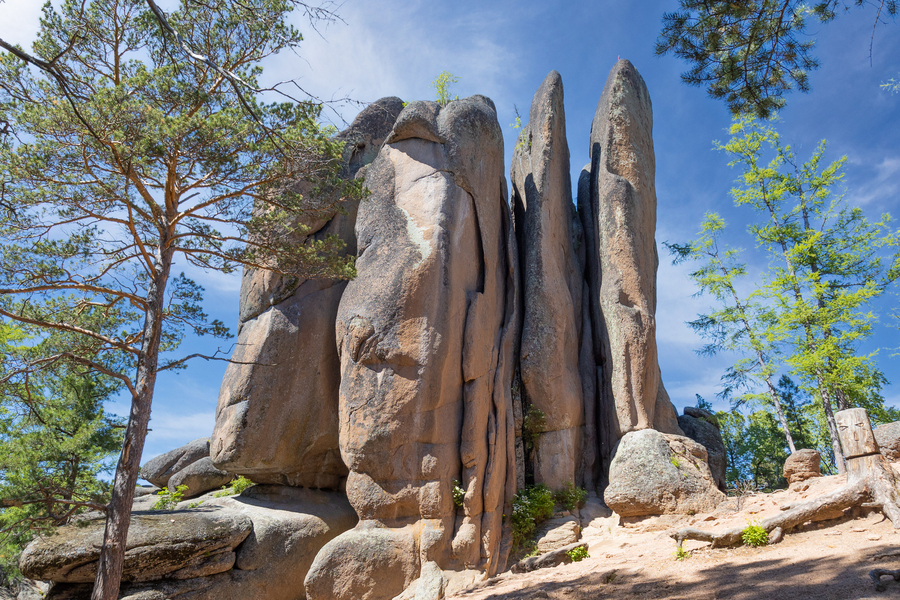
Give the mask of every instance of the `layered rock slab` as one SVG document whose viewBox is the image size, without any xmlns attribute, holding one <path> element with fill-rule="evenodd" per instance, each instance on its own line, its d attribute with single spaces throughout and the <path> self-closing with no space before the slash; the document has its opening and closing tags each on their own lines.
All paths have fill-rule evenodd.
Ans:
<svg viewBox="0 0 900 600">
<path fill-rule="evenodd" d="M 527 124 L 523 128 L 514 151 L 511 168 L 512 201 L 520 260 L 524 311 L 519 356 L 521 378 L 528 406 L 543 413 L 543 431 L 538 433 L 535 441 L 534 474 L 535 483 L 542 483 L 559 490 L 567 484 L 582 484 L 584 401 L 579 361 L 581 330 L 582 278 L 573 243 L 572 195 L 565 121 L 563 85 L 559 72 L 551 71 L 534 95 Z"/>
<path fill-rule="evenodd" d="M 180 524 L 200 516 L 231 519 L 246 525 L 243 540 L 231 550 L 230 566 L 220 570 L 187 577 L 183 565 L 170 558 L 168 570 L 154 569 L 138 579 L 130 578 L 122 585 L 121 600 L 243 600 L 261 598 L 268 600 L 303 600 L 306 596 L 303 581 L 314 558 L 324 544 L 340 533 L 351 529 L 357 522 L 356 515 L 343 496 L 338 493 L 270 485 L 261 485 L 250 488 L 237 497 L 205 498 L 199 508 L 156 513 L 166 522 L 159 526 L 160 535 L 168 535 L 172 529 L 165 523 Z M 89 600 L 92 584 L 62 583 L 53 586 L 47 600 Z M 173 545 L 169 552 L 174 558 L 178 546 Z"/>
<path fill-rule="evenodd" d="M 333 540 L 319 553 L 306 581 L 311 598 L 393 598 L 421 576 L 424 567 L 434 562 L 440 569 L 472 567 L 492 573 L 505 566 L 501 543 L 503 509 L 515 490 L 514 435 L 510 387 L 518 332 L 515 241 L 506 200 L 502 135 L 491 100 L 476 95 L 444 106 L 427 102 L 412 102 L 401 114 L 377 159 L 367 169 L 366 184 L 372 194 L 360 207 L 356 230 L 358 242 L 357 278 L 350 282 L 341 300 L 336 326 L 342 370 L 340 394 L 340 452 L 350 471 L 346 485 L 349 501 L 362 519 L 356 529 Z M 465 490 L 464 506 L 457 512 L 450 487 L 457 479 Z M 369 564 L 377 556 L 379 580 Z"/>
<path fill-rule="evenodd" d="M 628 60 L 619 60 L 608 76 L 592 125 L 590 141 L 591 165 L 588 185 L 579 186 L 579 210 L 584 228 L 587 257 L 586 273 L 590 289 L 590 310 L 596 355 L 601 357 L 598 421 L 603 424 L 601 439 L 603 457 L 608 458 L 614 443 L 628 432 L 651 428 L 662 432 L 681 434 L 676 413 L 662 384 L 656 348 L 656 274 L 658 262 L 655 240 L 656 215 L 655 160 L 652 136 L 652 108 L 649 94 L 641 76 Z"/>
<path fill-rule="evenodd" d="M 338 437 L 338 392 L 341 375 L 334 330 L 337 308 L 347 282 L 317 279 L 295 281 L 267 271 L 245 270 L 241 288 L 240 325 L 237 347 L 222 382 L 211 445 L 211 457 L 218 468 L 247 477 L 256 482 L 337 489 L 348 472 L 340 457 Z M 337 139 L 345 142 L 344 173 L 347 178 L 356 177 L 360 169 L 374 158 L 403 106 L 400 98 L 385 98 L 367 107 Z M 357 203 L 346 202 L 343 213 L 315 214 L 306 224 L 310 230 L 295 242 L 302 243 L 308 238 L 323 239 L 332 234 L 344 240 L 346 253 L 356 253 L 354 228 Z"/>
</svg>

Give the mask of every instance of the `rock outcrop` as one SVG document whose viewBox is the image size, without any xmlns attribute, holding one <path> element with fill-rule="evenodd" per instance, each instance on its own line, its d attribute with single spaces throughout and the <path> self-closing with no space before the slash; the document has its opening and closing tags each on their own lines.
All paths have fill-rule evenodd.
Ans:
<svg viewBox="0 0 900 600">
<path fill-rule="evenodd" d="M 582 462 L 584 406 L 579 360 L 581 333 L 582 280 L 573 245 L 573 207 L 561 76 L 554 70 L 545 79 L 533 98 L 528 123 L 523 128 L 514 151 L 511 169 L 512 201 L 520 259 L 524 308 L 519 363 L 526 404 L 543 415 L 541 432 L 535 432 L 534 480 L 559 490 L 566 484 L 582 483 Z"/>
<path fill-rule="evenodd" d="M 601 425 L 602 456 L 607 460 L 615 442 L 631 431 L 651 428 L 666 433 L 681 434 L 676 415 L 661 380 L 656 347 L 656 273 L 658 262 L 655 240 L 656 214 L 655 159 L 652 137 L 652 111 L 649 93 L 640 75 L 628 60 L 619 60 L 609 74 L 592 125 L 590 143 L 591 165 L 587 185 L 579 185 L 578 207 L 584 229 L 586 249 L 586 275 L 590 290 L 589 299 L 595 355 L 599 356 L 602 373 L 597 417 Z"/>
<path fill-rule="evenodd" d="M 706 448 L 708 456 L 708 465 L 719 490 L 724 492 L 726 488 L 726 475 L 727 463 L 726 452 L 720 429 L 718 420 L 714 414 L 706 410 L 693 407 L 686 407 L 683 415 L 678 417 L 678 424 L 686 436 L 701 444 Z"/>
<path fill-rule="evenodd" d="M 604 490 L 604 499 L 608 507 L 623 517 L 669 514 L 689 514 L 712 511 L 726 496 L 718 489 L 707 464 L 707 454 L 704 446 L 684 436 L 664 434 L 652 429 L 643 429 L 626 434 L 619 442 L 611 462 L 608 487 Z"/>
<path fill-rule="evenodd" d="M 170 478 L 193 463 L 210 455 L 210 439 L 206 437 L 195 440 L 185 445 L 153 458 L 141 467 L 140 476 L 155 486 L 162 488 L 167 487 Z"/>
<path fill-rule="evenodd" d="M 514 490 L 512 401 L 510 391 L 518 330 L 515 244 L 506 200 L 502 135 L 491 100 L 477 95 L 442 107 L 431 102 L 413 102 L 403 110 L 377 159 L 367 168 L 366 183 L 372 194 L 360 207 L 356 230 L 358 242 L 357 277 L 348 284 L 337 315 L 337 334 L 341 361 L 340 422 L 341 454 L 350 470 L 346 486 L 348 499 L 362 520 L 356 529 L 330 542 L 318 557 L 306 580 L 310 598 L 394 598 L 432 561 L 443 568 L 478 568 L 492 574 L 506 562 L 500 545 L 504 507 Z M 455 478 L 465 490 L 464 506 L 457 512 L 450 487 Z M 348 577 L 357 582 L 352 589 L 341 587 Z M 374 575 L 386 579 L 376 585 Z"/>
<path fill-rule="evenodd" d="M 821 458 L 818 451 L 810 449 L 799 449 L 792 453 L 785 461 L 783 468 L 783 475 L 789 484 L 799 483 L 809 479 L 821 476 Z"/>
<path fill-rule="evenodd" d="M 355 525 L 357 516 L 340 493 L 267 485 L 253 486 L 237 497 L 214 498 L 204 497 L 200 507 L 187 508 L 188 503 L 179 504 L 178 510 L 133 514 L 126 555 L 126 569 L 120 598 L 131 600 L 244 600 L 256 598 L 271 600 L 301 600 L 306 597 L 303 581 L 315 556 L 326 542 Z M 57 535 L 31 544 L 23 558 L 23 567 L 43 578 L 57 582 L 47 596 L 48 600 L 89 600 L 91 592 L 92 582 L 104 522 L 100 519 L 77 527 L 61 529 L 62 540 Z"/>
<path fill-rule="evenodd" d="M 256 482 L 337 489 L 348 472 L 340 457 L 338 438 L 338 391 L 340 383 L 340 367 L 334 335 L 335 314 L 347 282 L 316 279 L 291 281 L 271 272 L 246 270 L 242 282 L 238 344 L 222 382 L 210 455 L 218 468 L 246 476 Z M 338 138 L 345 141 L 345 176 L 355 178 L 360 168 L 373 159 L 403 106 L 399 98 L 384 98 L 366 108 Z M 346 242 L 345 253 L 356 253 L 354 229 L 356 205 L 348 202 L 344 214 L 315 215 L 307 224 L 311 230 L 296 242 L 301 244 L 308 238 L 322 239 L 334 234 Z"/>
<path fill-rule="evenodd" d="M 900 421 L 897 422 L 885 423 L 874 428 L 873 432 L 881 453 L 890 462 L 896 462 L 900 461 Z"/>
</svg>

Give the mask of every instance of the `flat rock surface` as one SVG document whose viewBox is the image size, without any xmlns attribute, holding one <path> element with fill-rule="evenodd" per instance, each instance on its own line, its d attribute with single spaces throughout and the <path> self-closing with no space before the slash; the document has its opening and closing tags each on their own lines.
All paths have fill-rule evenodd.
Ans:
<svg viewBox="0 0 900 600">
<path fill-rule="evenodd" d="M 862 518 L 810 525 L 803 531 L 787 534 L 780 544 L 758 548 L 711 549 L 708 543 L 689 541 L 684 543 L 691 556 L 681 561 L 673 560 L 674 542 L 667 536 L 670 528 L 690 526 L 719 530 L 738 526 L 778 513 L 780 505 L 827 493 L 844 483 L 842 478 L 835 476 L 810 480 L 810 487 L 803 492 L 782 491 L 745 497 L 738 511 L 736 498 L 729 498 L 715 512 L 686 516 L 651 517 L 632 524 L 585 529 L 590 558 L 574 563 L 522 574 L 506 572 L 467 590 L 449 595 L 447 600 L 595 600 L 632 600 L 658 598 L 674 600 L 728 599 L 733 600 L 871 600 L 900 597 L 900 583 L 884 578 L 888 590 L 877 593 L 867 574 L 874 568 L 900 569 L 900 555 L 873 560 L 878 554 L 897 553 L 900 536 L 878 511 Z"/>
<path fill-rule="evenodd" d="M 205 575 L 230 569 L 234 562 L 234 554 L 231 550 L 248 536 L 252 528 L 251 520 L 245 516 L 217 510 L 210 507 L 187 511 L 166 511 L 133 513 L 128 535 L 123 581 L 147 581 L 167 575 L 177 578 L 196 576 L 201 572 Z M 24 551 L 20 560 L 20 568 L 27 577 L 38 580 L 66 582 L 90 582 L 94 580 L 104 528 L 104 520 L 100 518 L 77 525 L 59 528 L 55 535 L 36 539 Z M 173 574 L 182 569 L 189 569 L 180 577 Z"/>
</svg>

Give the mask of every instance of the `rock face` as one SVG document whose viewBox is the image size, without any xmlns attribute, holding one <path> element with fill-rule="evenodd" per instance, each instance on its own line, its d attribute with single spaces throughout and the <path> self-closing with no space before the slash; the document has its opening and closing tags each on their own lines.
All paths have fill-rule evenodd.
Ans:
<svg viewBox="0 0 900 600">
<path fill-rule="evenodd" d="M 248 518 L 238 515 L 220 513 L 159 511 L 159 513 L 133 513 L 127 541 L 123 581 L 147 581 L 164 578 L 185 579 L 227 571 L 233 567 L 236 558 L 235 549 L 250 533 L 253 524 Z M 20 568 L 25 576 L 34 579 L 58 582 L 92 582 L 95 577 L 100 548 L 102 544 L 105 521 L 102 517 L 78 525 L 58 528 L 53 536 L 37 539 L 27 546 L 20 559 Z"/>
<path fill-rule="evenodd" d="M 155 486 L 162 488 L 167 486 L 170 478 L 177 473 L 195 462 L 210 455 L 210 438 L 200 438 L 180 447 L 165 453 L 150 460 L 140 470 L 140 476 Z"/>
<path fill-rule="evenodd" d="M 155 526 L 157 534 L 170 542 L 168 566 L 142 572 L 142 576 L 130 578 L 123 586 L 120 598 L 134 600 L 188 599 L 193 600 L 243 600 L 259 598 L 270 600 L 301 600 L 306 597 L 303 580 L 316 554 L 326 542 L 355 525 L 357 516 L 340 493 L 267 485 L 251 487 L 238 497 L 207 499 L 196 509 L 150 513 L 163 521 Z M 206 560 L 228 554 L 227 567 L 207 573 L 187 573 L 183 567 L 191 561 L 185 543 L 170 535 L 173 529 L 181 530 L 195 522 L 198 517 L 205 521 L 211 518 L 239 524 L 244 541 L 230 547 L 230 552 L 202 550 L 198 541 L 190 537 L 191 552 L 210 553 Z M 86 600 L 90 598 L 92 584 L 63 584 L 54 585 L 47 599 Z M 136 514 L 133 524 L 143 522 L 144 514 Z M 153 547 L 153 551 L 166 552 L 164 547 Z M 208 547 L 214 547 L 213 541 L 205 541 Z M 139 544 L 146 539 L 142 537 L 134 541 Z M 98 532 L 102 537 L 102 520 Z M 133 543 L 129 531 L 129 548 Z M 129 549 L 127 555 L 140 549 Z"/>
<path fill-rule="evenodd" d="M 821 459 L 820 455 L 817 451 L 810 449 L 800 449 L 791 454 L 786 460 L 783 469 L 783 475 L 789 484 L 805 481 L 809 479 L 821 476 L 820 465 Z"/>
<path fill-rule="evenodd" d="M 234 479 L 234 475 L 216 468 L 211 459 L 207 456 L 191 464 L 171 477 L 168 483 L 168 490 L 175 491 L 181 484 L 188 487 L 183 493 L 183 498 L 190 498 L 198 496 L 208 491 L 219 488 L 229 483 Z"/>
<path fill-rule="evenodd" d="M 708 411 L 693 407 L 686 407 L 683 415 L 678 417 L 678 424 L 686 436 L 701 444 L 706 448 L 708 456 L 708 465 L 719 490 L 724 492 L 726 488 L 726 475 L 727 463 L 724 443 L 716 416 Z"/>
<path fill-rule="evenodd" d="M 417 101 L 404 108 L 377 159 L 367 168 L 366 183 L 372 194 L 360 207 L 356 230 L 359 246 L 356 279 L 350 282 L 341 300 L 336 326 L 341 361 L 340 448 L 350 472 L 346 485 L 348 499 L 362 520 L 356 529 L 331 541 L 317 558 L 306 580 L 310 598 L 393 598 L 418 577 L 424 565 L 432 561 L 442 568 L 477 568 L 492 574 L 505 563 L 500 544 L 504 506 L 514 491 L 513 420 L 510 391 L 518 330 L 515 244 L 506 200 L 502 135 L 491 100 L 476 95 L 444 106 Z M 458 516 L 450 487 L 456 478 L 467 492 Z M 357 582 L 352 589 L 343 585 L 348 577 Z"/>
<path fill-rule="evenodd" d="M 900 461 L 900 422 L 893 422 L 880 425 L 874 428 L 874 434 L 881 453 L 890 462 L 895 462 Z"/>
<path fill-rule="evenodd" d="M 718 489 L 708 466 L 706 449 L 700 444 L 684 436 L 664 434 L 652 429 L 645 429 L 628 433 L 619 442 L 610 466 L 609 484 L 604 493 L 604 499 L 608 507 L 623 517 L 668 514 L 686 514 L 713 510 L 726 496 Z"/>
<path fill-rule="evenodd" d="M 608 458 L 614 443 L 628 432 L 651 428 L 668 433 L 681 434 L 674 409 L 662 384 L 656 351 L 656 273 L 658 261 L 654 236 L 656 223 L 655 159 L 652 137 L 652 110 L 649 94 L 643 80 L 629 61 L 619 60 L 609 75 L 592 124 L 591 135 L 591 169 L 587 185 L 580 185 L 578 203 L 584 231 L 587 259 L 586 277 L 590 286 L 590 311 L 595 354 L 602 357 L 598 418 L 603 425 L 601 431 L 602 455 Z"/>
<path fill-rule="evenodd" d="M 512 198 L 521 268 L 524 309 L 519 359 L 521 377 L 527 405 L 544 414 L 543 427 L 535 439 L 534 480 L 559 490 L 567 483 L 581 483 L 584 402 L 579 364 L 582 288 L 581 270 L 573 245 L 572 195 L 561 76 L 554 70 L 546 78 L 534 96 L 527 125 L 522 130 L 513 155 L 511 171 Z"/>
<path fill-rule="evenodd" d="M 218 468 L 261 482 L 336 489 L 348 472 L 340 457 L 338 438 L 338 390 L 341 376 L 334 335 L 336 311 L 347 282 L 324 280 L 287 281 L 274 273 L 247 270 L 242 282 L 238 345 L 222 382 L 211 447 L 211 457 Z M 403 106 L 399 98 L 384 98 L 366 108 L 338 138 L 345 141 L 346 177 L 355 177 L 360 168 L 373 159 Z M 335 234 L 346 242 L 345 252 L 356 253 L 354 230 L 356 205 L 347 205 L 347 214 L 318 215 L 307 224 L 312 231 L 306 236 L 321 239 Z"/>
</svg>

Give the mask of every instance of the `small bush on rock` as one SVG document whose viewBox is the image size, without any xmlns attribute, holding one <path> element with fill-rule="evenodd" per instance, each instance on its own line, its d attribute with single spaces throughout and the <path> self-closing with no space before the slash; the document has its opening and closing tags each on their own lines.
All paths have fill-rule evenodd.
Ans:
<svg viewBox="0 0 900 600">
<path fill-rule="evenodd" d="M 512 521 L 513 533 L 513 549 L 517 550 L 525 547 L 532 539 L 536 525 L 550 518 L 553 513 L 555 504 L 553 492 L 543 484 L 532 487 L 527 487 L 519 491 L 513 499 Z"/>
<path fill-rule="evenodd" d="M 676 547 L 674 554 L 675 560 L 681 561 L 686 559 L 690 557 L 690 552 L 686 550 L 680 545 Z"/>
<path fill-rule="evenodd" d="M 166 510 L 174 508 L 178 503 L 182 501 L 184 492 L 188 489 L 188 485 L 179 485 L 174 492 L 167 489 L 162 489 L 155 494 L 158 498 L 157 502 L 151 507 L 151 510 Z"/>
<path fill-rule="evenodd" d="M 462 487 L 459 481 L 455 479 L 451 481 L 451 488 L 453 497 L 454 505 L 459 508 L 463 506 L 466 491 Z"/>
<path fill-rule="evenodd" d="M 573 511 L 584 506 L 588 494 L 587 489 L 575 487 L 570 481 L 563 489 L 559 490 L 554 493 L 554 498 L 557 504 L 569 511 Z"/>
<path fill-rule="evenodd" d="M 579 546 L 570 550 L 566 551 L 567 556 L 572 559 L 573 562 L 580 562 L 580 561 L 590 557 L 587 549 L 583 546 Z"/>
</svg>

